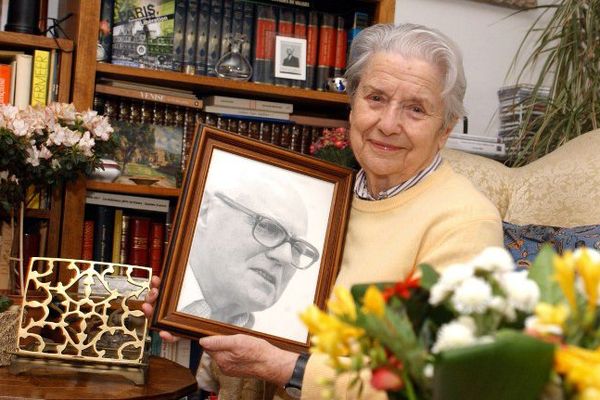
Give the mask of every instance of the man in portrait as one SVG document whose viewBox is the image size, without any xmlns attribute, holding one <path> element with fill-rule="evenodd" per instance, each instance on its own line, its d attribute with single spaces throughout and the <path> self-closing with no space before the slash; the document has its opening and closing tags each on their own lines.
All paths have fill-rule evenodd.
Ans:
<svg viewBox="0 0 600 400">
<path fill-rule="evenodd" d="M 307 232 L 308 216 L 306 207 L 300 195 L 288 182 L 255 176 L 246 178 L 238 182 L 219 182 L 213 185 L 206 184 L 192 242 L 177 310 L 188 314 L 249 328 L 254 324 L 253 312 L 263 311 L 278 301 L 297 270 L 307 269 L 319 260 L 319 251 L 304 239 Z"/>
<path fill-rule="evenodd" d="M 294 48 L 292 47 L 287 47 L 286 50 L 286 55 L 284 59 L 283 60 L 282 65 L 288 67 L 293 67 L 298 68 L 299 66 L 299 59 L 298 57 L 294 55 Z"/>
</svg>

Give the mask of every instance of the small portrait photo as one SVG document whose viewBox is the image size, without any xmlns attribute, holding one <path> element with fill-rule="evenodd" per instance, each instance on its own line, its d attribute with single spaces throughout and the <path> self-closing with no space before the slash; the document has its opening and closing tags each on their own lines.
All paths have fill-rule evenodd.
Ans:
<svg viewBox="0 0 600 400">
<path fill-rule="evenodd" d="M 351 197 L 352 171 L 331 166 L 301 155 L 205 126 L 193 150 L 174 222 L 154 325 L 192 338 L 213 334 L 246 333 L 265 338 L 275 344 L 295 350 L 307 350 L 309 342 L 308 331 L 297 316 L 313 303 L 323 308 L 339 267 L 347 213 Z"/>
<path fill-rule="evenodd" d="M 295 38 L 282 36 L 276 36 L 275 59 L 275 77 L 299 80 L 306 80 L 306 39 Z"/>
</svg>

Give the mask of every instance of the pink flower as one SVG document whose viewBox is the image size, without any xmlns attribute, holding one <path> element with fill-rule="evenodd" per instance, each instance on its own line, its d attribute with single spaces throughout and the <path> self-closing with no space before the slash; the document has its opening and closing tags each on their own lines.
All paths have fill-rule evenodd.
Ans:
<svg viewBox="0 0 600 400">
<path fill-rule="evenodd" d="M 373 370 L 371 380 L 371 384 L 375 389 L 382 390 L 390 390 L 395 391 L 401 389 L 403 386 L 403 382 L 401 378 L 397 374 L 385 367 L 380 367 Z"/>
</svg>

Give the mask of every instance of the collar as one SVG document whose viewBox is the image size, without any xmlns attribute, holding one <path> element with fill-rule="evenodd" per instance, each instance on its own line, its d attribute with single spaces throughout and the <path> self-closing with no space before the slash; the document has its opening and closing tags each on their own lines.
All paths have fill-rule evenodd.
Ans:
<svg viewBox="0 0 600 400">
<path fill-rule="evenodd" d="M 363 200 L 381 200 L 392 197 L 414 186 L 430 174 L 439 168 L 442 162 L 441 154 L 438 152 L 430 164 L 414 176 L 406 181 L 381 192 L 374 196 L 371 195 L 368 189 L 366 174 L 363 168 L 358 172 L 354 188 L 354 194 L 359 198 Z"/>
</svg>

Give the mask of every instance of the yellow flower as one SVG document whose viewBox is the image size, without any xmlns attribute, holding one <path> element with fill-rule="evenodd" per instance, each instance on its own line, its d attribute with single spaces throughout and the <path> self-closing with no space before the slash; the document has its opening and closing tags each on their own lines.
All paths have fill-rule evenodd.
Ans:
<svg viewBox="0 0 600 400">
<path fill-rule="evenodd" d="M 546 303 L 539 303 L 535 308 L 535 314 L 538 319 L 539 323 L 546 325 L 555 325 L 563 327 L 565 322 L 569 315 L 569 310 L 567 306 L 563 304 L 556 305 L 556 306 Z"/>
<path fill-rule="evenodd" d="M 582 398 L 593 399 L 592 395 L 600 390 L 600 348 L 593 350 L 589 350 L 573 346 L 565 346 L 558 349 L 555 354 L 555 371 L 565 375 L 568 381 L 574 384 L 582 395 Z"/>
<path fill-rule="evenodd" d="M 344 287 L 340 286 L 336 286 L 334 289 L 334 297 L 330 298 L 327 303 L 328 309 L 333 313 L 338 316 L 343 316 L 347 317 L 351 321 L 356 321 L 356 308 L 355 303 L 351 294 L 349 290 Z"/>
<path fill-rule="evenodd" d="M 379 290 L 375 285 L 370 285 L 366 291 L 363 301 L 363 305 L 362 310 L 366 313 L 371 313 L 379 317 L 383 317 L 385 312 L 385 300 L 382 294 Z"/>
<path fill-rule="evenodd" d="M 557 281 L 571 308 L 575 313 L 576 309 L 576 302 L 575 287 L 574 283 L 575 279 L 575 260 L 571 251 L 566 251 L 562 257 L 557 255 L 554 256 L 553 261 L 555 273 L 554 278 Z"/>
<path fill-rule="evenodd" d="M 583 280 L 585 292 L 587 297 L 588 310 L 593 310 L 595 309 L 598 296 L 598 287 L 600 283 L 600 262 L 593 262 L 587 250 L 583 249 L 582 253 L 576 262 L 577 269 Z"/>
</svg>

